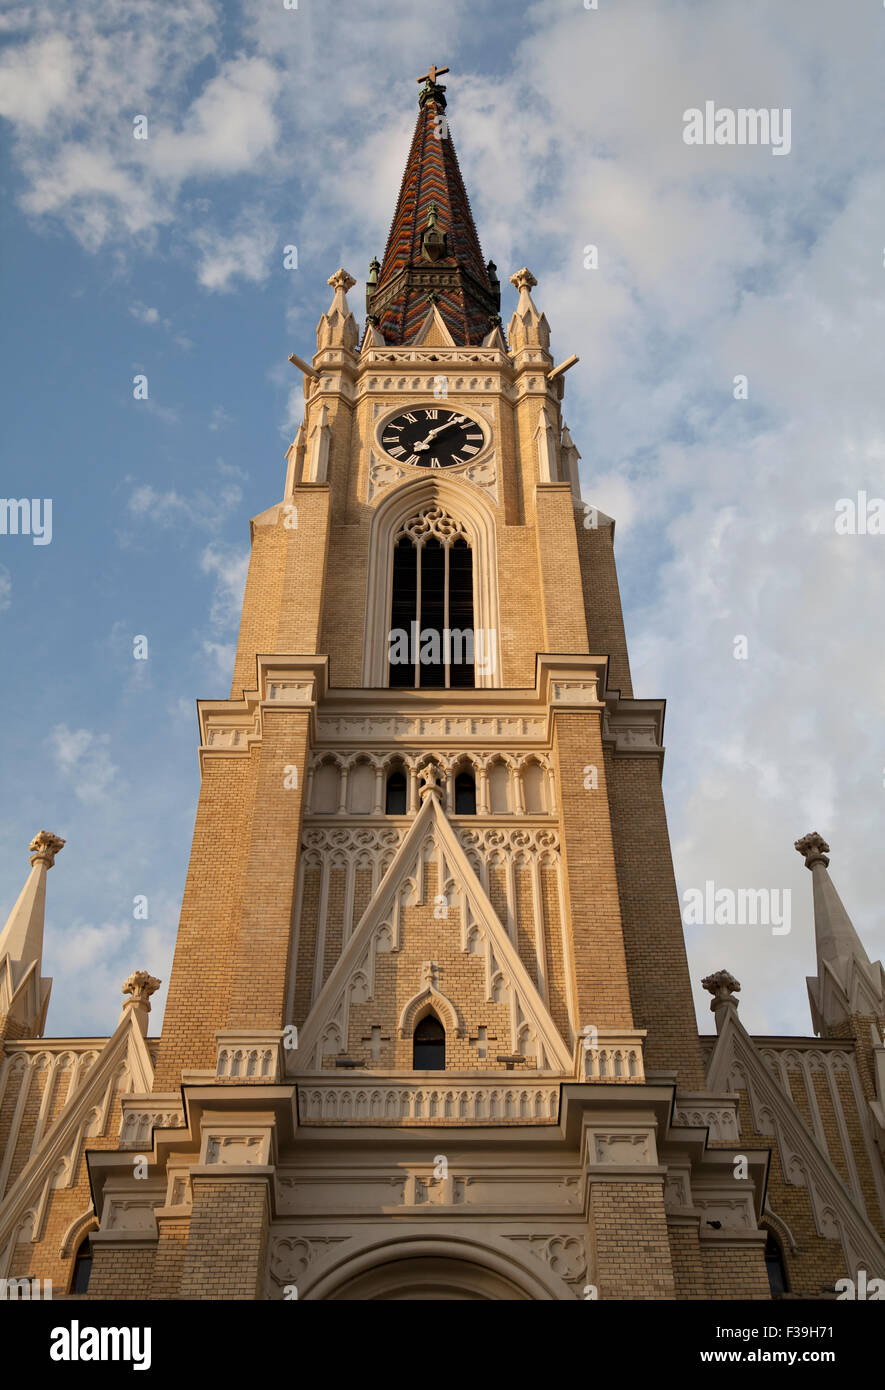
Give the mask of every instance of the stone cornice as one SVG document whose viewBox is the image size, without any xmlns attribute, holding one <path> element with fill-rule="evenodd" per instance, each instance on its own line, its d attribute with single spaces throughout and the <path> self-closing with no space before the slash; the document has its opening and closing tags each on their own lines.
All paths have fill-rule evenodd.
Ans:
<svg viewBox="0 0 885 1390">
<path fill-rule="evenodd" d="M 263 654 L 256 658 L 256 687 L 238 699 L 198 700 L 201 769 L 205 758 L 247 756 L 261 738 L 268 711 L 301 708 L 309 713 L 311 745 L 316 748 L 353 744 L 362 748 L 377 744 L 428 742 L 435 747 L 475 745 L 518 740 L 527 748 L 549 748 L 552 742 L 553 720 L 557 712 L 597 712 L 602 715 L 603 739 L 618 757 L 663 757 L 664 701 L 622 699 L 617 691 L 607 691 L 608 660 L 607 656 L 538 654 L 535 688 L 481 688 L 455 691 L 344 687 L 330 686 L 331 664 L 327 656 Z"/>
<path fill-rule="evenodd" d="M 533 739 L 538 746 L 550 744 L 554 710 L 602 710 L 608 657 L 539 655 L 535 690 L 486 687 L 463 691 L 338 688 L 329 687 L 330 662 L 326 656 L 258 655 L 255 690 L 245 691 L 241 699 L 197 700 L 201 739 L 200 756 L 201 768 L 206 757 L 246 756 L 260 739 L 268 710 L 301 708 L 309 711 L 311 743 L 318 742 L 317 710 L 327 722 L 338 718 L 425 721 L 426 732 L 419 736 L 410 725 L 394 736 L 408 740 L 418 737 L 485 741 L 490 737 L 513 738 L 513 727 L 502 727 L 498 734 L 493 726 L 506 720 L 535 719 L 536 727 L 522 736 Z M 385 729 L 378 736 L 388 740 L 392 735 Z M 470 720 L 477 722 L 474 730 L 466 728 Z M 536 723 L 545 720 L 544 730 Z"/>
<path fill-rule="evenodd" d="M 603 742 L 611 747 L 615 757 L 650 757 L 661 761 L 664 753 L 663 738 L 664 717 L 666 701 L 662 700 L 641 700 L 630 698 L 621 698 L 619 692 L 609 692 L 606 696 L 606 708 L 603 720 Z"/>
</svg>

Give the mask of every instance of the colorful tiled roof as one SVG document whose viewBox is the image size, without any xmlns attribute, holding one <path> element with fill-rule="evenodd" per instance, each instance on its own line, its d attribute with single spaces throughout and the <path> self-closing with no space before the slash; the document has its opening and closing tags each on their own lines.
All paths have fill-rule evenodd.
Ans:
<svg viewBox="0 0 885 1390">
<path fill-rule="evenodd" d="M 434 302 L 458 345 L 480 344 L 490 331 L 500 308 L 500 291 L 493 263 L 485 264 L 445 113 L 445 88 L 428 79 L 419 96 L 419 115 L 377 283 L 368 285 L 367 313 L 388 344 L 405 344 L 413 340 Z"/>
</svg>

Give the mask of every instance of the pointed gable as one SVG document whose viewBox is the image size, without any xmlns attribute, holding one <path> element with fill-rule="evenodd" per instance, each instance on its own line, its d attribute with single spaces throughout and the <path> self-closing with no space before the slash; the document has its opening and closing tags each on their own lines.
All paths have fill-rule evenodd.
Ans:
<svg viewBox="0 0 885 1390">
<path fill-rule="evenodd" d="M 567 1047 L 471 865 L 435 794 L 429 796 L 411 825 L 348 944 L 326 982 L 307 1019 L 299 1041 L 298 1062 L 312 1072 L 344 1065 L 371 1065 L 377 1045 L 380 1065 L 410 1065 L 411 1030 L 426 1012 L 434 1012 L 447 1032 L 447 1067 L 497 1070 L 502 1056 L 524 1058 L 529 1069 L 570 1075 L 573 1064 Z"/>
</svg>

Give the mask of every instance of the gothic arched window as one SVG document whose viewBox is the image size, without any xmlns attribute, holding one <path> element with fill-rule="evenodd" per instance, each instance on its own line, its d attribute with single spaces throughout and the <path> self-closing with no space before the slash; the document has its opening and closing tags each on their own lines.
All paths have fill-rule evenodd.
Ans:
<svg viewBox="0 0 885 1390">
<path fill-rule="evenodd" d="M 395 540 L 393 552 L 392 594 L 388 646 L 389 686 L 403 688 L 472 688 L 475 682 L 473 556 L 462 526 L 438 506 L 429 508 L 400 528 Z"/>
<path fill-rule="evenodd" d="M 462 771 L 456 775 L 454 786 L 455 794 L 455 815 L 476 815 L 476 788 L 474 775 L 470 772 Z"/>
<path fill-rule="evenodd" d="M 401 770 L 395 769 L 388 775 L 386 784 L 385 813 L 389 815 L 405 815 L 407 810 L 407 788 L 405 775 Z"/>
<path fill-rule="evenodd" d="M 92 1250 L 90 1238 L 86 1236 L 78 1248 L 74 1263 L 70 1289 L 71 1294 L 85 1294 L 88 1288 L 92 1267 Z"/>
<path fill-rule="evenodd" d="M 784 1259 L 780 1242 L 770 1227 L 767 1232 L 765 1251 L 765 1261 L 769 1284 L 772 1297 L 779 1297 L 788 1291 L 788 1284 Z"/>
<path fill-rule="evenodd" d="M 422 1018 L 416 1026 L 413 1037 L 413 1069 L 418 1070 L 445 1070 L 445 1030 L 435 1014 L 429 1013 Z"/>
</svg>

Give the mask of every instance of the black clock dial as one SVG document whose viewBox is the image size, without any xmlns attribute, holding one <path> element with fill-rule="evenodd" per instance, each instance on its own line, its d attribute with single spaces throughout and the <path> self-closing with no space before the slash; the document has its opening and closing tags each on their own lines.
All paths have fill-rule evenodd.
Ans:
<svg viewBox="0 0 885 1390">
<path fill-rule="evenodd" d="M 404 412 L 387 422 L 383 429 L 381 439 L 385 450 L 399 462 L 429 468 L 443 468 L 468 462 L 483 448 L 484 436 L 481 427 L 471 418 L 451 409 L 419 406 Z"/>
</svg>

